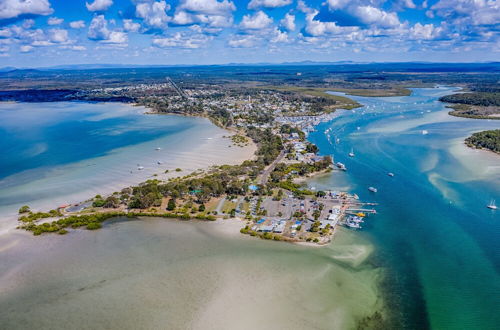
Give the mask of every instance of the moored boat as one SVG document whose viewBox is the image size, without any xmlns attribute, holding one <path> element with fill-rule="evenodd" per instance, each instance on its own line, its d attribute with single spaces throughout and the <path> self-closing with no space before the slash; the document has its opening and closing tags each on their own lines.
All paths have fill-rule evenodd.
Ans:
<svg viewBox="0 0 500 330">
<path fill-rule="evenodd" d="M 495 200 L 491 200 L 489 204 L 488 203 L 487 208 L 494 210 L 496 210 L 499 208 L 496 205 Z"/>
</svg>

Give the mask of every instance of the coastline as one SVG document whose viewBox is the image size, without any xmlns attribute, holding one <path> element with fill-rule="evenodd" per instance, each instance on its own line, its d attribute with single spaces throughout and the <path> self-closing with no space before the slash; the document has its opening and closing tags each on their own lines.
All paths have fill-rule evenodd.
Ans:
<svg viewBox="0 0 500 330">
<path fill-rule="evenodd" d="M 150 166 L 141 171 L 135 170 L 136 159 L 144 149 L 151 150 L 150 162 L 156 162 L 157 152 L 155 154 L 154 148 L 159 142 L 155 140 L 147 141 L 140 144 L 110 150 L 107 154 L 95 158 L 85 159 L 72 163 L 53 167 L 48 175 L 58 175 L 58 181 L 76 182 L 81 181 L 80 177 L 87 176 L 92 185 L 76 192 L 59 196 L 41 197 L 36 200 L 23 202 L 18 205 L 8 205 L 0 207 L 2 212 L 0 224 L 0 236 L 15 230 L 18 223 L 17 218 L 17 209 L 23 204 L 29 204 L 34 211 L 48 210 L 63 204 L 81 203 L 98 194 L 110 194 L 123 188 L 138 184 L 148 179 L 155 178 L 165 180 L 176 177 L 184 176 L 196 171 L 208 169 L 213 166 L 229 164 L 235 165 L 254 157 L 256 146 L 252 141 L 248 141 L 248 145 L 243 147 L 233 145 L 232 141 L 225 136 L 234 132 L 216 126 L 208 119 L 200 117 L 200 119 L 207 120 L 207 125 L 213 126 L 210 136 L 200 136 L 199 132 L 193 130 L 192 146 L 182 150 L 173 152 L 168 154 L 168 161 L 163 165 Z M 33 169 L 34 180 L 8 191 L 10 195 L 20 194 L 24 191 L 36 191 L 49 184 L 46 177 L 36 175 L 37 171 Z M 96 182 L 95 175 L 88 169 L 95 167 L 95 163 L 106 164 L 106 169 L 111 175 L 106 182 Z M 141 105 L 126 103 L 111 103 L 115 106 L 129 108 L 125 111 L 133 110 L 140 116 L 146 115 L 148 109 Z M 1 182 L 7 185 L 11 182 L 15 182 L 18 175 L 25 175 L 26 171 L 3 178 Z M 119 159 L 110 164 L 110 159 L 118 154 L 124 154 Z M 183 141 L 172 135 L 172 139 L 178 143 Z M 177 117 L 189 117 L 178 114 L 168 114 Z M 106 106 L 110 102 L 99 102 L 101 106 Z M 176 172 L 175 168 L 181 168 L 182 172 Z M 127 167 L 134 170 L 128 174 Z M 169 140 L 169 136 L 162 140 Z M 121 175 L 115 174 L 122 171 Z M 21 102 L 8 102 L 12 103 L 23 103 Z"/>
</svg>

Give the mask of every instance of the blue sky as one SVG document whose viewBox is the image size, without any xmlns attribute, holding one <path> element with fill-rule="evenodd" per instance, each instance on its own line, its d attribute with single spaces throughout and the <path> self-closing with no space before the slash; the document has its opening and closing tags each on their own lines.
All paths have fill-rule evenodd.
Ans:
<svg viewBox="0 0 500 330">
<path fill-rule="evenodd" d="M 35 67 L 69 64 L 117 63 L 122 64 L 209 64 L 302 61 L 430 61 L 459 62 L 492 61 L 500 59 L 500 1 L 494 0 L 235 0 L 61 0 L 0 0 L 0 66 Z"/>
</svg>

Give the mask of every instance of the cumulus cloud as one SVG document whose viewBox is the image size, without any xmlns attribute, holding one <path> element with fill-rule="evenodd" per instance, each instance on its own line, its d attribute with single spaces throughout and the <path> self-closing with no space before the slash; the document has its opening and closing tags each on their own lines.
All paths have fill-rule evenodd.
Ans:
<svg viewBox="0 0 500 330">
<path fill-rule="evenodd" d="M 49 35 L 49 40 L 54 43 L 67 43 L 69 39 L 68 38 L 68 31 L 64 29 L 52 29 L 48 31 Z"/>
<path fill-rule="evenodd" d="M 89 11 L 93 12 L 100 11 L 106 11 L 113 3 L 113 1 L 111 0 L 96 0 L 92 3 L 90 3 L 86 2 L 86 7 Z"/>
<path fill-rule="evenodd" d="M 135 32 L 139 31 L 140 27 L 140 24 L 133 21 L 134 20 L 128 19 L 124 19 L 123 22 L 123 29 L 128 32 Z"/>
<path fill-rule="evenodd" d="M 357 27 L 343 27 L 339 26 L 334 22 L 326 22 L 320 21 L 315 19 L 319 11 L 313 11 L 306 14 L 306 23 L 304 31 L 307 36 L 315 37 L 327 35 L 332 34 L 339 34 L 343 33 L 347 31 L 353 31 L 357 29 Z"/>
<path fill-rule="evenodd" d="M 77 21 L 73 21 L 69 23 L 70 27 L 74 29 L 80 29 L 85 27 L 85 22 L 83 20 L 79 20 Z"/>
<path fill-rule="evenodd" d="M 104 16 L 105 15 L 96 15 L 92 20 L 89 27 L 88 34 L 88 38 L 92 40 L 103 40 L 108 39 L 110 34 L 110 30 L 108 28 L 108 24 Z"/>
<path fill-rule="evenodd" d="M 288 37 L 288 33 L 281 31 L 280 30 L 276 28 L 273 32 L 270 41 L 273 43 L 285 43 L 289 41 Z"/>
<path fill-rule="evenodd" d="M 126 44 L 128 41 L 128 37 L 126 33 L 124 32 L 115 31 L 111 31 L 107 39 L 101 41 L 102 43 L 111 44 Z"/>
<path fill-rule="evenodd" d="M 431 40 L 441 38 L 443 35 L 444 31 L 443 27 L 436 27 L 432 24 L 428 24 L 422 25 L 421 23 L 417 23 L 412 27 L 410 29 L 410 38 L 416 40 Z"/>
<path fill-rule="evenodd" d="M 388 12 L 379 8 L 384 1 L 372 0 L 328 0 L 327 2 L 330 13 L 322 13 L 326 16 L 328 16 L 328 21 L 336 22 L 340 26 L 375 26 L 385 28 L 391 28 L 401 24 L 397 15 L 395 12 Z"/>
<path fill-rule="evenodd" d="M 429 16 L 437 15 L 437 16 L 453 20 L 458 24 L 487 25 L 498 25 L 500 22 L 500 1 L 486 0 L 440 0 L 430 8 Z"/>
<path fill-rule="evenodd" d="M 58 25 L 62 23 L 63 23 L 64 19 L 55 17 L 50 17 L 52 18 L 49 18 L 47 23 L 49 24 L 47 25 Z"/>
<path fill-rule="evenodd" d="M 261 30 L 266 28 L 270 26 L 273 22 L 272 18 L 271 18 L 266 14 L 262 11 L 258 11 L 258 12 L 252 15 L 244 15 L 239 27 L 244 30 Z"/>
<path fill-rule="evenodd" d="M 236 10 L 236 8 L 233 2 L 226 0 L 221 1 L 213 0 L 181 0 L 175 12 L 172 23 L 176 25 L 183 25 L 202 24 L 211 28 L 219 28 L 230 27 L 233 23 L 233 19 L 232 12 Z"/>
<path fill-rule="evenodd" d="M 108 23 L 104 16 L 105 15 L 96 15 L 90 23 L 88 32 L 87 37 L 92 40 L 98 41 L 105 44 L 124 45 L 128 42 L 128 37 L 125 32 L 110 30 L 108 27 Z"/>
<path fill-rule="evenodd" d="M 295 16 L 289 13 L 288 12 L 282 20 L 280 20 L 280 25 L 285 29 L 288 31 L 294 31 L 296 27 L 295 20 Z"/>
<path fill-rule="evenodd" d="M 167 27 L 167 22 L 171 19 L 167 16 L 166 11 L 170 9 L 170 5 L 169 5 L 164 1 L 155 1 L 153 2 L 141 2 L 136 5 L 136 17 L 141 18 L 147 26 L 154 28 L 163 29 Z"/>
<path fill-rule="evenodd" d="M 53 13 L 53 9 L 52 9 L 48 0 L 31 0 L 27 1 L 23 0 L 2 0 L 0 3 L 0 20 L 5 19 L 17 18 L 22 15 L 49 15 Z"/>
<path fill-rule="evenodd" d="M 194 49 L 203 47 L 208 42 L 213 38 L 202 34 L 193 34 L 177 32 L 173 35 L 168 37 L 160 37 L 154 38 L 152 42 L 154 46 L 162 48 L 181 48 Z"/>
<path fill-rule="evenodd" d="M 369 6 L 360 6 L 353 9 L 353 13 L 364 23 L 368 25 L 376 25 L 384 28 L 388 28 L 396 26 L 400 24 L 398 17 L 396 13 L 389 13 L 375 7 Z"/>
<path fill-rule="evenodd" d="M 248 5 L 248 9 L 269 8 L 276 8 L 285 6 L 289 5 L 294 1 L 290 0 L 251 0 L 249 4 Z"/>
</svg>

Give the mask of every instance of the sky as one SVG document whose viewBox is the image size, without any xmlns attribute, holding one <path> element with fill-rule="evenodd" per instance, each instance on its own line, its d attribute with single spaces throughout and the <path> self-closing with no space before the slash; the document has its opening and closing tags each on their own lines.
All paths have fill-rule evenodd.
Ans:
<svg viewBox="0 0 500 330">
<path fill-rule="evenodd" d="M 90 0 L 0 0 L 0 66 L 35 67 L 75 64 L 137 64 L 146 65 L 207 64 L 314 61 L 396 62 L 413 61 L 448 62 L 479 62 L 500 60 L 500 0 Z"/>
</svg>

